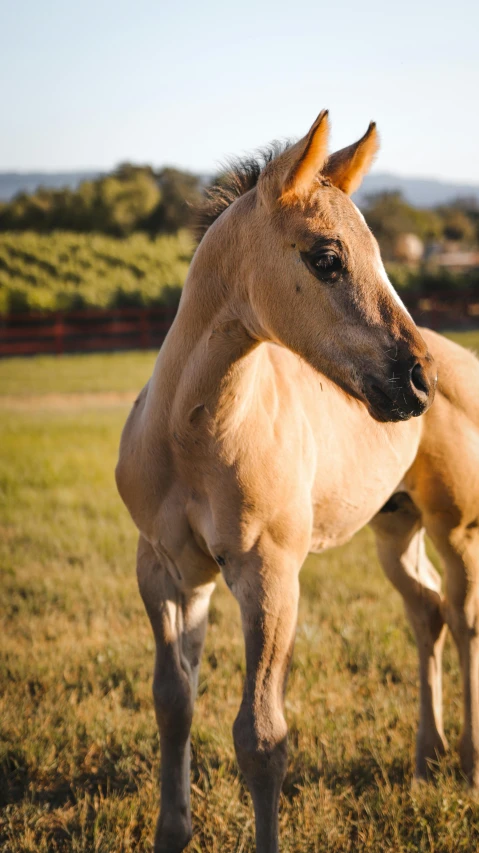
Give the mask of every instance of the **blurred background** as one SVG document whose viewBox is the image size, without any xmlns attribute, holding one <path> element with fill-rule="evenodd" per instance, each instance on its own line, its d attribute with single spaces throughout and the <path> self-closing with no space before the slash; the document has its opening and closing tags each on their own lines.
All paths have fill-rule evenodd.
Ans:
<svg viewBox="0 0 479 853">
<path fill-rule="evenodd" d="M 137 532 L 117 493 L 113 477 L 121 431 L 131 405 L 151 374 L 159 346 L 173 318 L 192 254 L 191 211 L 228 156 L 246 153 L 273 140 L 304 136 L 321 108 L 330 108 L 333 150 L 354 142 L 375 119 L 383 141 L 377 162 L 355 198 L 379 240 L 389 273 L 417 320 L 438 329 L 465 346 L 479 349 L 478 2 L 401 2 L 220 2 L 0 0 L 0 513 L 0 850 L 10 853 L 144 853 L 150 851 L 158 807 L 159 744 L 151 697 L 154 643 L 134 573 Z M 280 802 L 283 853 L 401 853 L 412 850 L 446 853 L 479 850 L 479 800 L 467 796 L 455 748 L 438 764 L 434 785 L 411 786 L 418 701 L 417 652 L 399 597 L 380 569 L 371 532 L 366 528 L 344 547 L 307 559 L 302 571 L 300 616 L 286 706 L 290 735 L 290 763 Z M 213 596 L 192 732 L 192 853 L 254 853 L 252 810 L 234 756 L 231 728 L 239 706 L 245 669 L 242 634 L 237 604 L 221 579 Z M 457 658 L 449 642 L 445 654 L 445 731 L 454 748 L 460 733 L 461 689 Z"/>
<path fill-rule="evenodd" d="M 191 211 L 228 156 L 244 154 L 272 140 L 303 136 L 321 108 L 330 108 L 335 149 L 360 137 L 371 119 L 377 120 L 383 144 L 377 162 L 355 198 L 379 241 L 391 278 L 418 321 L 437 328 L 473 328 L 479 324 L 479 165 L 477 154 L 479 114 L 474 105 L 478 83 L 477 38 L 479 15 L 477 3 L 460 0 L 453 8 L 443 0 L 434 5 L 407 0 L 396 9 L 375 0 L 354 4 L 341 0 L 330 7 L 322 3 L 244 2 L 240 5 L 94 0 L 77 3 L 20 1 L 2 3 L 2 129 L 0 143 L 0 354 L 158 346 L 173 316 L 195 244 L 190 233 Z"/>
</svg>

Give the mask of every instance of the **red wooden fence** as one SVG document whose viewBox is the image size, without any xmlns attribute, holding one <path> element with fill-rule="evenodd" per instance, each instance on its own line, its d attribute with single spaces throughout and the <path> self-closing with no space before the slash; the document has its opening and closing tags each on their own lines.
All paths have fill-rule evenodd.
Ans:
<svg viewBox="0 0 479 853">
<path fill-rule="evenodd" d="M 65 312 L 0 315 L 0 356 L 29 355 L 40 353 L 54 353 L 159 348 L 176 314 L 176 307 L 159 306 L 148 308 L 94 309 Z M 404 300 L 414 319 L 418 324 L 441 330 L 448 329 L 479 328 L 479 294 L 464 293 L 459 296 L 452 294 L 430 295 L 406 294 Z"/>
<path fill-rule="evenodd" d="M 147 308 L 129 308 L 100 310 L 96 309 L 49 313 L 32 313 L 13 315 L 0 315 L 0 356 L 24 355 L 42 353 L 57 353 L 111 350 L 159 348 L 176 314 L 176 307 L 161 307 Z"/>
<path fill-rule="evenodd" d="M 401 294 L 403 300 L 416 323 L 440 331 L 451 330 L 464 330 L 479 329 L 479 293 L 471 289 L 462 291 L 458 294 L 453 291 L 434 294 Z"/>
</svg>

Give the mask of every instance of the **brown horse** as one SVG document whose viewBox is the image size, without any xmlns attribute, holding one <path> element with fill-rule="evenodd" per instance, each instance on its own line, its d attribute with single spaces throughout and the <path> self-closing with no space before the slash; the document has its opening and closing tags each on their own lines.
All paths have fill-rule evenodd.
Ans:
<svg viewBox="0 0 479 853">
<path fill-rule="evenodd" d="M 300 569 L 308 550 L 319 551 L 346 541 L 365 524 L 372 522 L 384 571 L 402 595 L 418 644 L 420 667 L 420 719 L 417 743 L 417 775 L 425 776 L 429 762 L 445 749 L 441 708 L 441 655 L 447 623 L 459 648 L 464 690 L 464 722 L 460 748 L 463 769 L 473 784 L 479 785 L 479 464 L 479 364 L 473 356 L 431 332 L 418 331 L 387 278 L 375 239 L 348 194 L 357 188 L 378 147 L 374 123 L 358 143 L 327 157 L 328 116 L 322 112 L 305 138 L 259 163 L 251 161 L 232 172 L 230 185 L 214 191 L 205 215 L 205 232 L 192 263 L 176 319 L 160 351 L 151 380 L 140 394 L 124 428 L 117 471 L 118 488 L 139 530 L 138 583 L 154 632 L 157 647 L 153 691 L 161 743 L 161 811 L 155 838 L 155 853 L 179 853 L 191 839 L 189 737 L 209 600 L 219 570 L 241 609 L 246 651 L 246 676 L 243 699 L 233 730 L 237 759 L 253 797 L 258 853 L 278 851 L 278 803 L 287 760 L 283 698 L 296 627 Z M 441 595 L 440 580 L 424 552 L 425 529 L 436 545 L 446 565 L 447 597 Z"/>
</svg>

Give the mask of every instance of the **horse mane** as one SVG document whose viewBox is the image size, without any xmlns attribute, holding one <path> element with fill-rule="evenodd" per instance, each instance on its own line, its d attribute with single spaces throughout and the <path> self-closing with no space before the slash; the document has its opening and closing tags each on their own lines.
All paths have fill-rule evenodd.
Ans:
<svg viewBox="0 0 479 853">
<path fill-rule="evenodd" d="M 290 146 L 290 141 L 282 142 L 274 141 L 263 148 L 257 150 L 254 155 L 241 158 L 234 158 L 227 160 L 224 168 L 216 177 L 211 185 L 206 189 L 203 201 L 196 210 L 195 221 L 195 232 L 199 242 L 216 219 L 237 199 L 255 187 L 264 169 Z"/>
</svg>

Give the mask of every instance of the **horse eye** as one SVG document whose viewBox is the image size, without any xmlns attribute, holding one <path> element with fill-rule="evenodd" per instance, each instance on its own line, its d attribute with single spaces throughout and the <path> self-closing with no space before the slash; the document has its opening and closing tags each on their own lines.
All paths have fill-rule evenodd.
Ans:
<svg viewBox="0 0 479 853">
<path fill-rule="evenodd" d="M 337 280 L 342 270 L 342 261 L 338 254 L 330 249 L 325 249 L 321 251 L 313 253 L 301 253 L 301 258 L 312 274 L 317 278 L 325 281 L 332 282 Z"/>
<path fill-rule="evenodd" d="M 317 256 L 312 259 L 312 265 L 321 273 L 326 275 L 337 272 L 341 269 L 341 260 L 336 254 L 329 252 Z"/>
<path fill-rule="evenodd" d="M 299 252 L 303 262 L 314 276 L 319 279 L 330 282 L 334 282 L 338 279 L 343 268 L 342 258 L 333 250 L 325 247 L 325 248 L 311 252 Z"/>
</svg>

